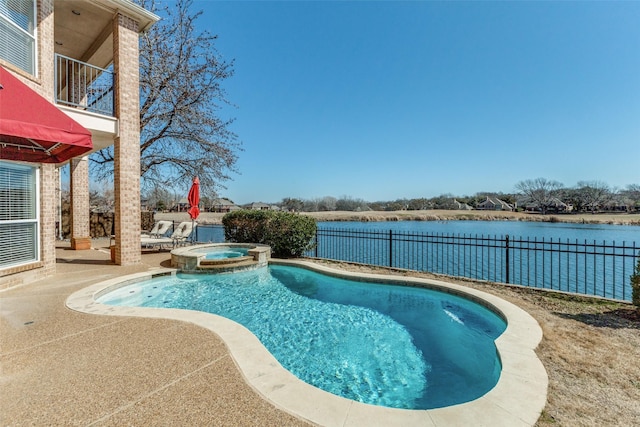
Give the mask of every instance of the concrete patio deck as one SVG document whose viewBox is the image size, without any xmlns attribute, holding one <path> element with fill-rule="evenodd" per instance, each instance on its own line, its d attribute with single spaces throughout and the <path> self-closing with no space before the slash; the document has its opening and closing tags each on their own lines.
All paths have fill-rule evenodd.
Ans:
<svg viewBox="0 0 640 427">
<path fill-rule="evenodd" d="M 57 249 L 57 273 L 53 278 L 0 291 L 0 425 L 199 425 L 234 426 L 298 426 L 319 424 L 328 426 L 455 425 L 529 426 L 534 424 L 546 402 L 547 376 L 543 366 L 533 351 L 543 335 L 535 319 L 519 308 L 496 297 L 449 283 L 431 281 L 430 286 L 453 293 L 462 292 L 469 298 L 484 301 L 504 315 L 510 326 L 495 342 L 501 358 L 503 372 L 497 385 L 485 395 L 471 402 L 432 410 L 404 410 L 367 405 L 336 396 L 306 384 L 281 367 L 249 331 L 228 319 L 194 311 L 170 310 L 159 312 L 144 308 L 110 307 L 94 302 L 95 293 L 108 286 L 167 272 L 171 256 L 169 252 L 146 251 L 141 265 L 122 267 L 111 264 L 108 240 L 94 240 L 92 250 L 74 251 L 62 241 Z M 373 274 L 357 274 L 382 282 L 397 282 L 399 278 Z M 335 274 L 331 269 L 303 262 L 278 260 L 278 263 L 294 263 Z M 403 278 L 408 286 L 423 284 L 421 279 Z M 340 272 L 350 278 L 354 273 Z"/>
<path fill-rule="evenodd" d="M 131 267 L 121 267 L 111 263 L 107 240 L 93 240 L 93 250 L 73 251 L 66 242 L 59 242 L 57 250 L 57 273 L 54 277 L 34 283 L 0 291 L 0 426 L 38 425 L 184 425 L 249 426 L 306 426 L 310 424 L 284 412 L 265 400 L 246 383 L 222 340 L 209 330 L 181 321 L 89 315 L 73 311 L 64 305 L 69 295 L 92 284 L 127 274 L 154 270 L 169 265 L 170 252 L 150 252 L 142 254 L 143 264 Z"/>
</svg>

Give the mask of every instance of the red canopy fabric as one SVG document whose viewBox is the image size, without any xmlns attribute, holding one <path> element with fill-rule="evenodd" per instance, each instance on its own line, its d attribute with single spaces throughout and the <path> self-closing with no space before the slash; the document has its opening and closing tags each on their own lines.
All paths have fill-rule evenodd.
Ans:
<svg viewBox="0 0 640 427">
<path fill-rule="evenodd" d="M 62 163 L 72 158 L 86 153 L 93 148 L 90 132 L 15 77 L 1 66 L 0 68 L 0 159 L 42 163 Z"/>
<path fill-rule="evenodd" d="M 193 182 L 188 194 L 188 201 L 190 205 L 188 212 L 192 220 L 196 220 L 199 215 L 200 211 L 198 206 L 200 200 L 199 181 L 199 177 L 194 177 Z"/>
</svg>

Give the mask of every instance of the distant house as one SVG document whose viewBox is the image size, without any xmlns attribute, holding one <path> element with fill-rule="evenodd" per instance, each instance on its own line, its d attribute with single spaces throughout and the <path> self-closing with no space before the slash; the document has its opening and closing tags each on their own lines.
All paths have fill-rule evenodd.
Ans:
<svg viewBox="0 0 640 427">
<path fill-rule="evenodd" d="M 469 205 L 465 203 L 460 202 L 455 199 L 453 201 L 456 210 L 472 210 L 473 208 Z"/>
<path fill-rule="evenodd" d="M 513 211 L 513 207 L 509 204 L 497 198 L 493 197 L 486 197 L 486 200 L 480 203 L 476 207 L 476 209 L 481 210 L 509 211 Z"/>
<path fill-rule="evenodd" d="M 223 198 L 219 198 L 214 200 L 211 206 L 212 211 L 215 212 L 227 213 L 235 210 L 239 210 L 241 208 L 231 201 Z"/>
<path fill-rule="evenodd" d="M 569 204 L 565 203 L 561 200 L 555 197 L 551 199 L 549 204 L 547 208 L 548 211 L 563 212 L 570 212 L 573 210 L 573 206 Z"/>
<path fill-rule="evenodd" d="M 523 203 L 526 211 L 532 212 L 553 212 L 557 213 L 570 212 L 573 210 L 573 206 L 562 202 L 559 198 L 553 197 L 549 201 L 546 205 L 544 210 L 538 202 L 527 202 Z"/>
<path fill-rule="evenodd" d="M 271 206 L 265 203 L 259 202 L 254 202 L 249 205 L 249 209 L 254 210 L 270 210 L 271 208 Z"/>
<path fill-rule="evenodd" d="M 627 212 L 631 211 L 631 203 L 627 200 L 619 198 L 615 198 L 611 200 L 604 204 L 603 210 L 611 212 Z"/>
<path fill-rule="evenodd" d="M 181 212 L 185 212 L 187 211 L 189 207 L 189 203 L 187 199 L 188 198 L 181 198 L 174 206 L 172 210 L 175 211 Z"/>
</svg>

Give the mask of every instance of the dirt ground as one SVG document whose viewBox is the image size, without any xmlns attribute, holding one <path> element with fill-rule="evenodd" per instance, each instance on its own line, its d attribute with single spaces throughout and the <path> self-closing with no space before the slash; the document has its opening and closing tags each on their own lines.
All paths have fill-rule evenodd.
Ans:
<svg viewBox="0 0 640 427">
<path fill-rule="evenodd" d="M 414 220 L 420 221 L 437 220 L 501 220 L 524 221 L 559 222 L 598 223 L 635 225 L 640 225 L 640 214 L 570 214 L 546 215 L 518 212 L 472 210 L 474 211 L 446 210 L 426 210 L 422 211 L 402 211 L 384 212 L 380 211 L 362 212 L 345 212 L 335 211 L 327 212 L 305 213 L 315 218 L 319 221 L 391 221 Z"/>
<path fill-rule="evenodd" d="M 449 278 L 438 276 L 438 280 L 450 281 L 491 293 L 515 304 L 530 313 L 542 326 L 544 337 L 536 351 L 547 371 L 549 378 L 547 405 L 536 426 L 640 426 L 640 311 L 632 305 L 533 290 L 519 287 Z M 437 278 L 429 274 L 394 270 L 327 261 L 319 261 L 335 268 L 364 272 L 371 272 Z"/>
</svg>

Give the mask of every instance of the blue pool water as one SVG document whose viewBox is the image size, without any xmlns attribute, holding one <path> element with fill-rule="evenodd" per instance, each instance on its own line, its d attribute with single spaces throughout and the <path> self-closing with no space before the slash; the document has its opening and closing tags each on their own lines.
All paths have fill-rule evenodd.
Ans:
<svg viewBox="0 0 640 427">
<path fill-rule="evenodd" d="M 248 255 L 248 248 L 230 247 L 222 246 L 220 247 L 209 247 L 201 249 L 193 249 L 193 252 L 200 253 L 205 253 L 205 259 L 214 259 L 235 258 Z"/>
<path fill-rule="evenodd" d="M 397 408 L 428 409 L 463 403 L 478 398 L 495 386 L 500 375 L 501 368 L 494 341 L 506 328 L 505 322 L 493 312 L 480 305 L 463 298 L 441 292 L 419 288 L 345 280 L 294 267 L 277 266 L 230 274 L 165 276 L 123 287 L 101 297 L 98 302 L 111 305 L 182 308 L 214 313 L 236 321 L 251 330 L 283 366 L 303 381 L 335 394 L 366 403 Z"/>
</svg>

